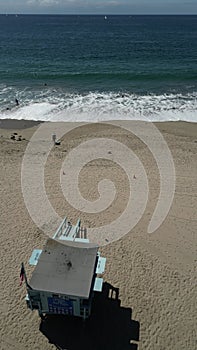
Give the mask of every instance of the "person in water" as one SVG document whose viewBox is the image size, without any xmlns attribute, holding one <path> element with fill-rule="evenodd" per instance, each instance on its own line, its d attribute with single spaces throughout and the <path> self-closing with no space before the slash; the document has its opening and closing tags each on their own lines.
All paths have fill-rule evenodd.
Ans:
<svg viewBox="0 0 197 350">
<path fill-rule="evenodd" d="M 19 106 L 19 102 L 17 98 L 16 100 L 15 98 L 16 106 Z"/>
</svg>

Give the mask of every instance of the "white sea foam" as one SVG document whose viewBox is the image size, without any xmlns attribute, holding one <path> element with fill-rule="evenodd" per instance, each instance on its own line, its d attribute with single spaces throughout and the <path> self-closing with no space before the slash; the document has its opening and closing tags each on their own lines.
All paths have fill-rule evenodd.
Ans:
<svg viewBox="0 0 197 350">
<path fill-rule="evenodd" d="M 67 121 L 78 122 L 83 121 L 90 122 L 94 122 L 110 120 L 144 120 L 153 122 L 160 121 L 176 121 L 180 120 L 190 122 L 197 122 L 197 93 L 189 94 L 144 95 L 105 93 L 89 93 L 85 95 L 75 94 L 66 94 L 61 91 L 53 90 L 42 91 L 33 94 L 29 91 L 23 91 L 18 95 L 20 103 L 19 107 L 15 107 L 6 109 L 5 97 L 10 91 L 5 88 L 1 93 L 1 97 L 5 96 L 2 105 L 1 103 L 0 119 L 18 119 L 48 121 Z"/>
</svg>

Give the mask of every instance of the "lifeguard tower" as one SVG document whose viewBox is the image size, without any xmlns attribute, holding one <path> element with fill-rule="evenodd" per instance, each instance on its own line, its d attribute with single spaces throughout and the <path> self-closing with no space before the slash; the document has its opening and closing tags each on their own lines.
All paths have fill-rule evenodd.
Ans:
<svg viewBox="0 0 197 350">
<path fill-rule="evenodd" d="M 90 316 L 92 299 L 95 291 L 102 292 L 103 279 L 97 275 L 103 274 L 105 268 L 106 258 L 100 256 L 97 245 L 90 243 L 86 236 L 86 230 L 81 228 L 79 219 L 75 226 L 72 226 L 70 222 L 65 218 L 56 232 L 53 237 L 48 239 L 43 250 L 35 249 L 30 257 L 29 264 L 35 266 L 29 283 L 25 277 L 27 292 L 26 298 L 27 306 L 32 310 L 36 309 L 41 317 L 47 314 L 59 314 L 77 316 L 83 318 L 84 320 Z"/>
</svg>

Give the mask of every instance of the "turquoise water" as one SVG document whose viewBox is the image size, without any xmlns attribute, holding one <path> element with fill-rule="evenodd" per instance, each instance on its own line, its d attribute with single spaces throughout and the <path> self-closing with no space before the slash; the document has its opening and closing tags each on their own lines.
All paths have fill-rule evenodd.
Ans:
<svg viewBox="0 0 197 350">
<path fill-rule="evenodd" d="M 0 118 L 7 118 L 53 120 L 85 120 L 122 119 L 139 119 L 143 117 L 153 120 L 180 120 L 197 121 L 197 39 L 197 16 L 107 16 L 106 21 L 104 16 L 62 16 L 0 15 Z M 15 97 L 19 100 L 20 104 L 19 108 L 14 108 Z"/>
</svg>

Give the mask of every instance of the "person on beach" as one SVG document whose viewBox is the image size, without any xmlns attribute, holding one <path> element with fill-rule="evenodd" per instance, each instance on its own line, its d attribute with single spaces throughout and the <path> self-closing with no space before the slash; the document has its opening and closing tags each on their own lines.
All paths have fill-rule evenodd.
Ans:
<svg viewBox="0 0 197 350">
<path fill-rule="evenodd" d="M 54 146 L 56 143 L 56 134 L 54 132 L 52 135 L 52 141 L 54 142 Z"/>
</svg>

